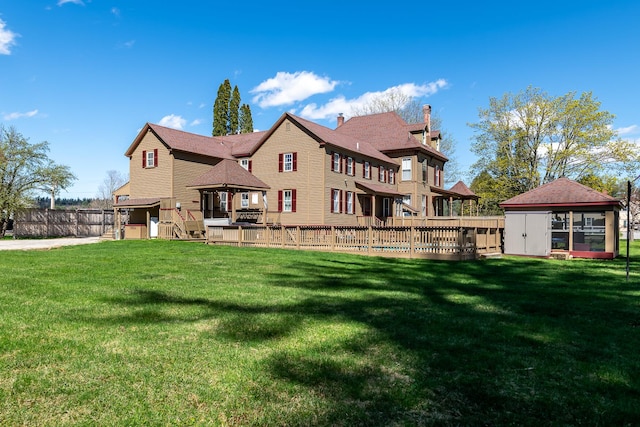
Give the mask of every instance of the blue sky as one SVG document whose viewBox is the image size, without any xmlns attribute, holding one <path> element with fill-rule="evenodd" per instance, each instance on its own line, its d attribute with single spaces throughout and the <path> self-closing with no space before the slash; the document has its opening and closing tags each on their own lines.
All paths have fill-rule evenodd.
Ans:
<svg viewBox="0 0 640 427">
<path fill-rule="evenodd" d="M 70 168 L 79 179 L 61 197 L 94 197 L 110 169 L 128 174 L 128 160 L 123 154 L 146 122 L 162 124 L 198 134 L 211 135 L 212 109 L 219 85 L 227 78 L 241 90 L 242 102 L 250 105 L 256 130 L 267 130 L 285 110 L 334 129 L 337 115 L 366 101 L 371 96 L 396 87 L 433 108 L 456 143 L 455 157 L 464 172 L 477 160 L 469 148 L 474 134 L 468 123 L 478 122 L 478 109 L 487 107 L 490 98 L 536 86 L 552 95 L 590 91 L 615 118 L 614 127 L 623 138 L 640 142 L 640 1 L 579 1 L 567 0 L 459 2 L 406 1 L 393 3 L 308 1 L 295 3 L 238 1 L 234 2 L 138 0 L 0 0 L 0 125 L 14 127 L 32 142 L 49 141 L 51 159 Z"/>
</svg>

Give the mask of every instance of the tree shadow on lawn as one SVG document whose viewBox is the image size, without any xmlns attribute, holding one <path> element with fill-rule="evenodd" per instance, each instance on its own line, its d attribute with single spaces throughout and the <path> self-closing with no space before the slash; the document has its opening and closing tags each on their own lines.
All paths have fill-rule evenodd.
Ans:
<svg viewBox="0 0 640 427">
<path fill-rule="evenodd" d="M 333 255 L 322 258 L 308 258 L 266 276 L 271 286 L 302 290 L 305 296 L 289 303 L 232 303 L 211 298 L 188 298 L 161 291 L 140 289 L 112 302 L 144 309 L 128 315 L 102 321 L 134 323 L 189 321 L 213 318 L 220 320 L 214 336 L 234 342 L 270 342 L 285 338 L 305 327 L 305 320 L 356 324 L 362 328 L 355 337 L 337 338 L 326 345 L 308 344 L 301 351 L 275 350 L 263 363 L 264 371 L 277 381 L 284 381 L 320 397 L 316 413 L 310 414 L 308 408 L 283 414 L 283 425 L 352 425 L 506 425 L 595 424 L 640 422 L 640 412 L 630 403 L 626 412 L 618 402 L 640 398 L 640 364 L 621 364 L 612 358 L 630 355 L 640 346 L 635 322 L 640 322 L 638 308 L 620 294 L 632 289 L 619 276 L 612 280 L 609 268 L 586 270 L 578 264 L 530 260 L 497 260 L 473 262 L 442 262 L 360 257 L 341 257 Z M 200 311 L 192 318 L 161 310 L 163 306 L 197 307 Z M 620 378 L 616 381 L 604 378 L 609 372 Z M 575 283 L 581 283 L 585 290 L 577 292 Z M 258 382 L 255 395 L 264 395 Z"/>
</svg>

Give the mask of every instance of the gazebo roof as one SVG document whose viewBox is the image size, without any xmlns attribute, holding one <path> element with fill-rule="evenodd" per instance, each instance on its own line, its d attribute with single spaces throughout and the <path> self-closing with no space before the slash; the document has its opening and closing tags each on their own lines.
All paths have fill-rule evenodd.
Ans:
<svg viewBox="0 0 640 427">
<path fill-rule="evenodd" d="M 609 195 L 598 191 L 565 177 L 561 177 L 551 182 L 545 184 L 500 203 L 501 208 L 543 207 L 576 206 L 620 206 L 620 200 Z"/>
<path fill-rule="evenodd" d="M 235 161 L 227 159 L 223 159 L 208 171 L 192 182 L 188 187 L 200 189 L 222 189 L 265 190 L 270 188 L 268 185 L 250 173 Z"/>
</svg>

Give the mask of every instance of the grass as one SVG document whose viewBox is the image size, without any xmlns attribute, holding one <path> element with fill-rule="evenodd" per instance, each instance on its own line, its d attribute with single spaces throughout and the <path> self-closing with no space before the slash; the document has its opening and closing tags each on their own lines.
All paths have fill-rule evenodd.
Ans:
<svg viewBox="0 0 640 427">
<path fill-rule="evenodd" d="M 444 262 L 379 258 L 314 252 L 218 247 L 182 242 L 152 241 L 118 241 L 40 251 L 2 251 L 0 258 L 0 425 L 196 425 L 261 426 L 356 425 L 493 426 L 640 425 L 640 241 L 632 244 L 629 282 L 626 278 L 626 259 L 561 261 L 510 257 L 468 262 Z"/>
</svg>

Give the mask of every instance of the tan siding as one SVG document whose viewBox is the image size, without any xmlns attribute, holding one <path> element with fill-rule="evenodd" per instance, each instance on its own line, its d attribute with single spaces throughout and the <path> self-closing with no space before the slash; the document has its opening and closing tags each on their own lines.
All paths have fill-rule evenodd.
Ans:
<svg viewBox="0 0 640 427">
<path fill-rule="evenodd" d="M 301 224 L 320 224 L 323 218 L 318 205 L 321 196 L 319 188 L 322 181 L 322 173 L 324 150 L 319 147 L 319 143 L 294 125 L 285 121 L 258 150 L 252 157 L 252 173 L 272 188 L 267 193 L 269 211 L 276 211 L 278 207 L 278 190 L 296 189 L 296 213 L 283 212 L 280 217 L 281 223 L 294 225 Z M 279 172 L 279 153 L 297 153 L 297 172 Z"/>
<path fill-rule="evenodd" d="M 130 199 L 158 197 L 171 197 L 171 192 L 170 186 L 172 170 L 172 157 L 165 145 L 161 143 L 155 135 L 151 132 L 147 132 L 138 146 L 132 154 L 130 161 Z M 143 151 L 152 151 L 158 148 L 158 167 L 150 168 L 142 168 Z"/>
<path fill-rule="evenodd" d="M 185 153 L 177 153 L 174 160 L 174 177 L 173 182 L 174 192 L 173 196 L 176 198 L 176 202 L 180 202 L 182 208 L 196 211 L 200 210 L 200 194 L 199 190 L 188 188 L 196 179 L 211 169 L 216 164 L 221 160 Z"/>
</svg>

